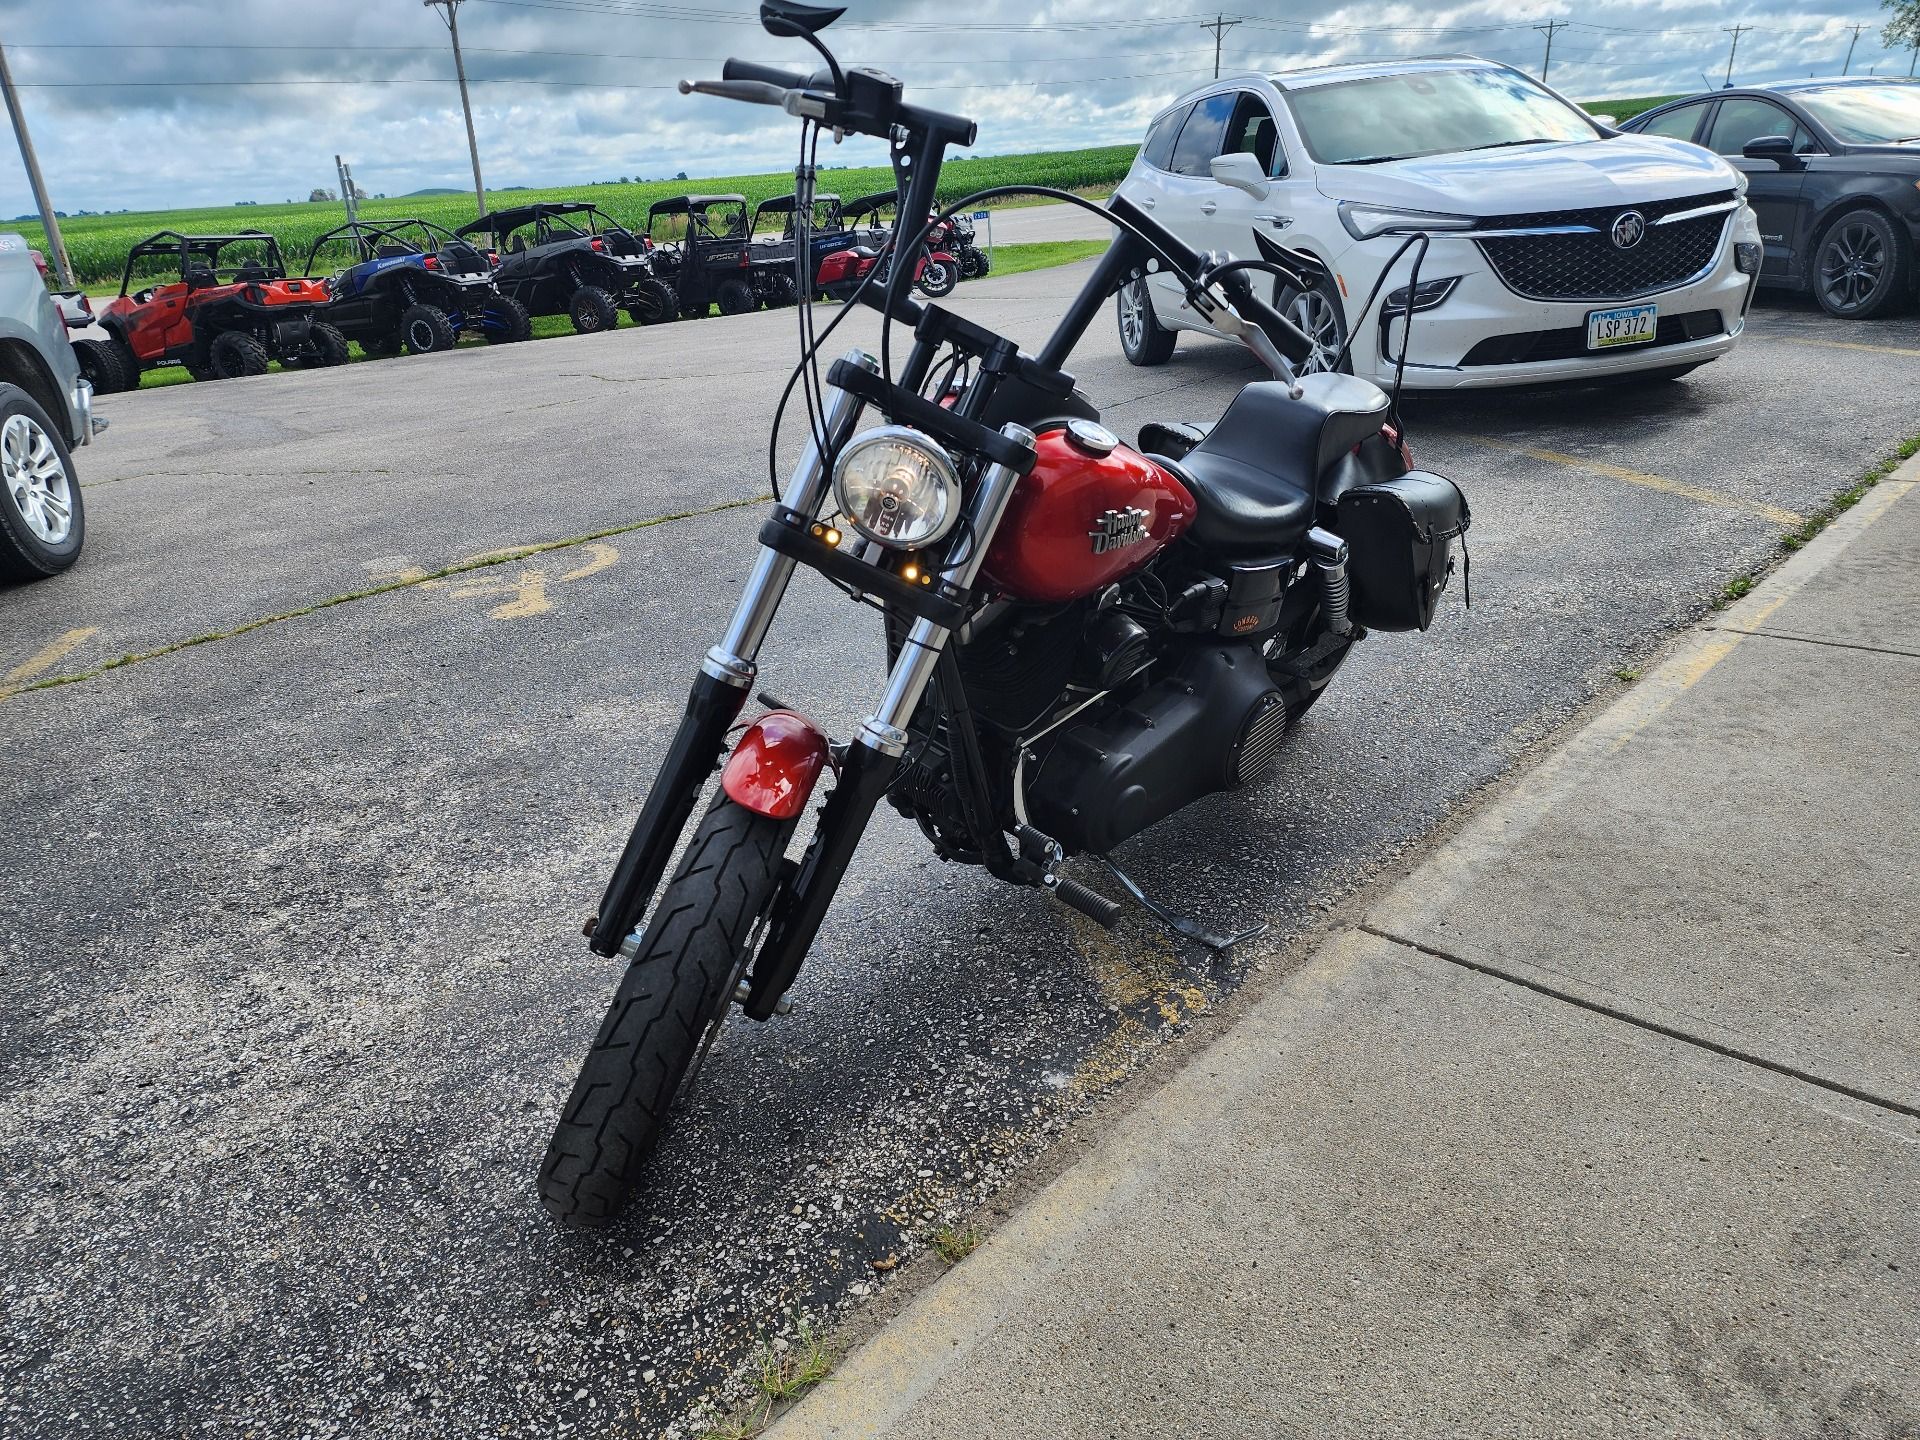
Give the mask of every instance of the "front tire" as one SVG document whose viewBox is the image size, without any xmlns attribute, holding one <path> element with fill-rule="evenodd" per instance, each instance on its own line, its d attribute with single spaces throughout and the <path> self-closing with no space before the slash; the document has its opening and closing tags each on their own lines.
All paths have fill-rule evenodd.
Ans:
<svg viewBox="0 0 1920 1440">
<path fill-rule="evenodd" d="M 1134 281 L 1121 289 L 1117 297 L 1117 314 L 1122 350 L 1129 363 L 1142 367 L 1155 367 L 1166 363 L 1173 353 L 1176 342 L 1176 332 L 1161 327 L 1154 314 L 1146 280 L 1142 278 Z"/>
<path fill-rule="evenodd" d="M 577 333 L 588 334 L 615 329 L 618 321 L 618 310 L 612 295 L 601 287 L 589 285 L 580 288 L 574 295 L 570 304 L 570 317 Z"/>
<path fill-rule="evenodd" d="M 1826 229 L 1815 252 L 1813 286 L 1816 299 L 1827 313 L 1838 318 L 1859 320 L 1879 318 L 1906 304 L 1911 297 L 1912 257 L 1910 245 L 1880 211 L 1861 207 L 1842 214 Z"/>
<path fill-rule="evenodd" d="M 636 324 L 645 325 L 668 323 L 678 318 L 678 303 L 674 291 L 661 280 L 647 279 L 636 285 L 628 310 L 629 316 Z"/>
<path fill-rule="evenodd" d="M 422 302 L 407 306 L 400 319 L 400 334 L 405 350 L 414 355 L 433 353 L 454 348 L 456 336 L 448 315 L 437 307 Z"/>
<path fill-rule="evenodd" d="M 662 1124 L 710 1025 L 724 1018 L 758 923 L 773 904 L 792 821 L 777 821 L 751 812 L 722 796 L 704 816 L 677 871 L 662 896 L 561 1112 L 538 1179 L 543 1204 L 564 1227 L 595 1230 L 612 1222 L 625 1204 L 643 1162 L 658 1140 Z"/>
<path fill-rule="evenodd" d="M 79 556 L 84 537 L 84 510 L 81 491 L 69 449 L 60 430 L 26 390 L 0 382 L 0 581 L 30 581 L 50 577 L 70 567 Z"/>
<path fill-rule="evenodd" d="M 937 299 L 950 295 L 959 282 L 957 267 L 947 262 L 930 260 L 922 270 L 917 286 L 928 297 Z"/>
<path fill-rule="evenodd" d="M 112 342 L 82 338 L 71 342 L 82 374 L 92 385 L 96 396 L 117 393 L 129 387 L 122 359 Z"/>
<path fill-rule="evenodd" d="M 720 283 L 715 292 L 715 302 L 722 315 L 737 315 L 750 312 L 758 306 L 749 281 L 736 277 L 730 277 Z"/>
<path fill-rule="evenodd" d="M 303 368 L 325 368 L 349 363 L 350 353 L 348 342 L 340 329 L 323 322 L 315 322 L 310 329 L 308 350 L 301 354 L 296 363 Z"/>
<path fill-rule="evenodd" d="M 1298 374 L 1321 373 L 1338 369 L 1343 373 L 1351 372 L 1350 357 L 1345 354 L 1347 331 L 1341 302 L 1330 281 L 1293 293 L 1279 308 L 1293 324 L 1312 338 L 1315 349 L 1296 370 Z M 1402 341 L 1403 322 L 1392 329 L 1392 344 L 1397 347 Z M 1384 358 L 1383 365 L 1391 365 Z"/>
<path fill-rule="evenodd" d="M 531 316 L 526 307 L 513 297 L 503 295 L 486 303 L 483 313 L 482 328 L 486 340 L 489 344 L 516 343 L 530 339 L 532 334 Z"/>
</svg>

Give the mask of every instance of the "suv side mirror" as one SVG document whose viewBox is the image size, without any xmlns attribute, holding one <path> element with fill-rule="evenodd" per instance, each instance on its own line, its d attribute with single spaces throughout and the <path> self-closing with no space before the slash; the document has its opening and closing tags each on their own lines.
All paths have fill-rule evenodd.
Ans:
<svg viewBox="0 0 1920 1440">
<path fill-rule="evenodd" d="M 1241 190 L 1258 200 L 1264 200 L 1269 193 L 1270 183 L 1257 157 L 1244 152 L 1236 152 L 1215 157 L 1210 163 L 1211 176 L 1216 182 Z"/>
<path fill-rule="evenodd" d="M 1747 140 L 1743 148 L 1743 157 L 1755 160 L 1772 160 L 1781 170 L 1795 170 L 1803 168 L 1803 163 L 1794 153 L 1791 137 L 1784 135 L 1766 135 Z"/>
</svg>

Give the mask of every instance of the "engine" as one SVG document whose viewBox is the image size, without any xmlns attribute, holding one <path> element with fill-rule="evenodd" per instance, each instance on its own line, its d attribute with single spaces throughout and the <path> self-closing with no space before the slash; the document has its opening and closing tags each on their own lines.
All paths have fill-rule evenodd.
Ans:
<svg viewBox="0 0 1920 1440">
<path fill-rule="evenodd" d="M 1096 712 L 1039 743 L 1027 767 L 1026 804 L 1031 822 L 1071 852 L 1104 853 L 1207 793 L 1242 786 L 1264 775 L 1276 758 L 1288 721 L 1285 701 L 1271 680 L 1261 649 L 1252 645 L 1215 644 L 1194 648 L 1175 662 L 1172 669 L 1124 703 Z"/>
</svg>

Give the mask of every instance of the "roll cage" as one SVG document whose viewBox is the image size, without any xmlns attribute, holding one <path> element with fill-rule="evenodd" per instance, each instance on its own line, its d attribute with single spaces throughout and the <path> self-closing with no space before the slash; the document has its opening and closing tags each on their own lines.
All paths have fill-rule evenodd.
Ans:
<svg viewBox="0 0 1920 1440">
<path fill-rule="evenodd" d="M 407 255 L 432 255 L 451 246 L 471 248 L 470 243 L 446 228 L 418 218 L 406 218 L 384 222 L 348 222 L 319 236 L 310 248 L 304 274 L 314 279 L 314 267 L 324 247 L 342 241 L 351 247 L 355 264 Z"/>
<path fill-rule="evenodd" d="M 684 216 L 686 221 L 684 238 L 697 241 L 712 240 L 745 239 L 749 235 L 747 201 L 741 194 L 716 195 L 671 197 L 654 203 L 648 210 L 645 235 L 659 244 L 661 239 L 654 234 L 655 222 L 663 217 Z"/>
<path fill-rule="evenodd" d="M 175 231 L 162 231 L 135 245 L 128 253 L 119 294 L 124 297 L 130 294 L 139 261 L 163 258 L 176 262 L 180 281 L 195 289 L 254 281 L 286 279 L 287 274 L 282 253 L 275 238 L 264 231 L 248 231 L 219 235 L 189 235 Z M 229 248 L 242 245 L 257 248 L 257 253 L 249 253 L 237 264 L 221 265 L 222 256 Z"/>
<path fill-rule="evenodd" d="M 781 216 L 782 220 L 780 235 L 782 239 L 793 239 L 796 232 L 796 195 L 790 194 L 764 200 L 754 210 L 750 233 L 762 233 L 762 216 Z M 832 193 L 819 193 L 814 196 L 812 227 L 815 234 L 835 231 L 847 228 L 840 196 Z"/>
<path fill-rule="evenodd" d="M 523 240 L 520 249 L 535 248 L 553 243 L 611 235 L 631 239 L 632 233 L 593 203 L 576 202 L 542 202 L 489 212 L 460 227 L 457 232 L 461 238 L 483 233 L 489 235 L 498 249 L 505 252 L 511 249 L 510 237 L 519 231 L 532 226 L 534 233 L 530 247 Z M 570 216 L 586 216 L 584 229 L 568 220 Z"/>
</svg>

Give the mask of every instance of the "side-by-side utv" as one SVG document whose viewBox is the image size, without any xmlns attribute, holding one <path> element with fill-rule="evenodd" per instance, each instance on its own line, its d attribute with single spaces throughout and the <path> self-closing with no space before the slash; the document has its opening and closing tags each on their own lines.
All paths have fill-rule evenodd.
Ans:
<svg viewBox="0 0 1920 1440">
<path fill-rule="evenodd" d="M 223 235 L 191 235 L 163 230 L 134 246 L 128 256 L 119 295 L 101 310 L 97 321 L 113 339 L 125 375 L 133 382 L 146 367 L 180 362 L 196 380 L 264 374 L 272 361 L 302 367 L 337 365 L 350 358 L 346 339 L 320 316 L 330 294 L 325 281 L 288 277 L 278 244 L 270 234 L 254 231 Z"/>
<path fill-rule="evenodd" d="M 764 200 L 753 212 L 752 277 L 758 297 L 770 308 L 793 303 L 796 293 L 793 263 L 798 230 L 796 196 L 791 194 Z M 844 220 L 839 196 L 827 192 L 814 196 L 809 242 L 811 254 L 810 274 L 816 277 L 823 257 L 856 243 Z"/>
<path fill-rule="evenodd" d="M 746 199 L 740 194 L 675 197 L 657 202 L 649 208 L 645 232 L 657 272 L 673 287 L 681 316 L 705 317 L 714 304 L 726 315 L 750 312 L 761 302 L 754 281 Z"/>
<path fill-rule="evenodd" d="M 489 257 L 451 232 L 418 218 L 378 222 L 350 222 L 320 236 L 309 251 L 306 276 L 327 276 L 330 295 L 324 318 L 370 355 L 392 355 L 403 348 L 414 355 L 450 349 L 461 334 L 478 333 L 494 344 L 529 339 L 531 320 L 522 304 L 497 290 Z"/>
<path fill-rule="evenodd" d="M 590 333 L 615 328 L 622 307 L 637 324 L 671 321 L 676 314 L 671 286 L 660 283 L 647 242 L 618 224 L 590 202 L 540 202 L 488 212 L 458 229 L 459 236 L 488 236 L 491 254 L 498 257 L 495 283 L 535 316 L 568 314 L 577 332 Z"/>
</svg>

